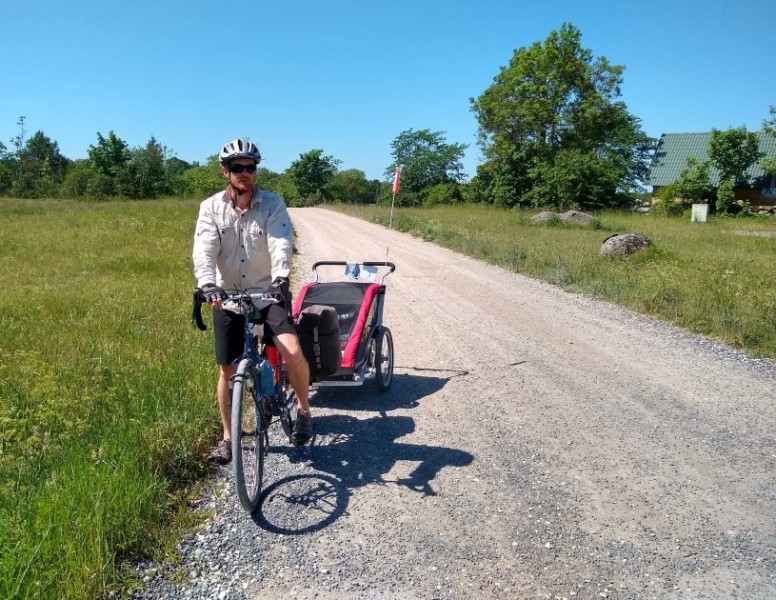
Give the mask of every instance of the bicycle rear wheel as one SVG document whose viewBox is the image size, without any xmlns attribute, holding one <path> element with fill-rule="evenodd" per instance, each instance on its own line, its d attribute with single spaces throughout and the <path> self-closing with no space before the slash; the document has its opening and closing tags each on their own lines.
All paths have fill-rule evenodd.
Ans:
<svg viewBox="0 0 776 600">
<path fill-rule="evenodd" d="M 257 507 L 261 491 L 264 468 L 264 459 L 267 449 L 267 424 L 262 417 L 265 413 L 262 399 L 257 397 L 256 380 L 256 365 L 250 359 L 243 359 L 239 364 L 233 383 L 231 414 L 233 464 L 237 491 L 240 502 L 244 509 L 252 513 Z"/>
</svg>

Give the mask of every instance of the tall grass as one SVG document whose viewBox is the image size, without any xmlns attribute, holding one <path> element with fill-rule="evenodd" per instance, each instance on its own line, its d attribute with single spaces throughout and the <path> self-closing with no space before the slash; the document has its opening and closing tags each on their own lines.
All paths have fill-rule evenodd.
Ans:
<svg viewBox="0 0 776 600">
<path fill-rule="evenodd" d="M 121 561 L 150 555 L 175 523 L 175 516 L 185 499 L 184 487 L 202 475 L 201 454 L 218 433 L 213 391 L 215 376 L 210 337 L 196 332 L 188 323 L 192 282 L 190 252 L 196 205 L 176 201 L 88 204 L 59 201 L 21 201 L 0 198 L 0 258 L 3 281 L 0 302 L 0 598 L 96 598 L 121 585 Z"/>
<path fill-rule="evenodd" d="M 461 205 L 419 209 L 396 209 L 392 218 L 395 227 L 460 252 L 523 274 L 616 303 L 732 345 L 755 355 L 776 358 L 776 236 L 776 219 L 768 217 L 744 219 L 713 218 L 707 224 L 691 223 L 688 215 L 678 218 L 618 212 L 598 213 L 592 226 L 583 227 L 565 224 L 555 220 L 543 225 L 532 224 L 531 217 L 538 211 L 504 210 L 483 206 Z M 603 258 L 598 254 L 603 240 L 610 235 L 625 232 L 641 232 L 653 241 L 653 247 L 626 258 Z M 335 209 L 387 225 L 390 211 L 385 207 L 337 205 Z"/>
</svg>

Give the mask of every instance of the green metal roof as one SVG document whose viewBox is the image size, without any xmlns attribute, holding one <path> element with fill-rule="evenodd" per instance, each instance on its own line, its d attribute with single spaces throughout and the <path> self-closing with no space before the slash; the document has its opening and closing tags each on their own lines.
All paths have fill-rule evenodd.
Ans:
<svg viewBox="0 0 776 600">
<path fill-rule="evenodd" d="M 711 132 L 703 133 L 682 133 L 662 134 L 650 167 L 648 183 L 653 186 L 663 186 L 671 184 L 679 178 L 680 171 L 687 166 L 687 158 L 694 157 L 700 162 L 708 161 L 707 149 L 711 136 Z M 767 156 L 776 156 L 776 136 L 762 131 L 756 133 L 759 138 L 759 150 Z M 771 177 L 766 177 L 759 162 L 746 171 L 749 181 L 754 183 L 756 187 L 766 187 Z M 713 167 L 709 169 L 710 183 L 715 186 L 719 184 L 719 171 Z"/>
</svg>

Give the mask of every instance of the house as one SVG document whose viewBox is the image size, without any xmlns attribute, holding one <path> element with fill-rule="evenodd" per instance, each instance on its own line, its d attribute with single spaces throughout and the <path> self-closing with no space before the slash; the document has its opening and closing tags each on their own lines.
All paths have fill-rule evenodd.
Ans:
<svg viewBox="0 0 776 600">
<path fill-rule="evenodd" d="M 662 188 L 672 183 L 678 179 L 681 171 L 687 166 L 687 159 L 692 156 L 700 162 L 708 161 L 708 148 L 711 132 L 703 133 L 684 133 L 662 134 L 650 167 L 648 183 L 653 186 L 653 197 L 657 196 Z M 753 207 L 776 207 L 776 176 L 765 174 L 759 161 L 745 172 L 747 181 L 737 182 L 735 189 L 735 199 L 748 201 Z M 756 132 L 759 137 L 759 150 L 767 157 L 776 157 L 776 136 L 762 131 Z M 719 171 L 712 167 L 709 171 L 710 184 L 715 187 L 719 184 Z"/>
</svg>

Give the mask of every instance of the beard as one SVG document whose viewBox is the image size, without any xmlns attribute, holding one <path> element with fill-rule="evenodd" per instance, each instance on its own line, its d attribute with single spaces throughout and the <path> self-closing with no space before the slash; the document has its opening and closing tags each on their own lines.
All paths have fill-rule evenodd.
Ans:
<svg viewBox="0 0 776 600">
<path fill-rule="evenodd" d="M 244 194 L 253 190 L 253 185 L 250 180 L 246 180 L 242 181 L 238 178 L 234 177 L 234 181 L 230 181 L 232 188 L 240 195 Z"/>
</svg>

